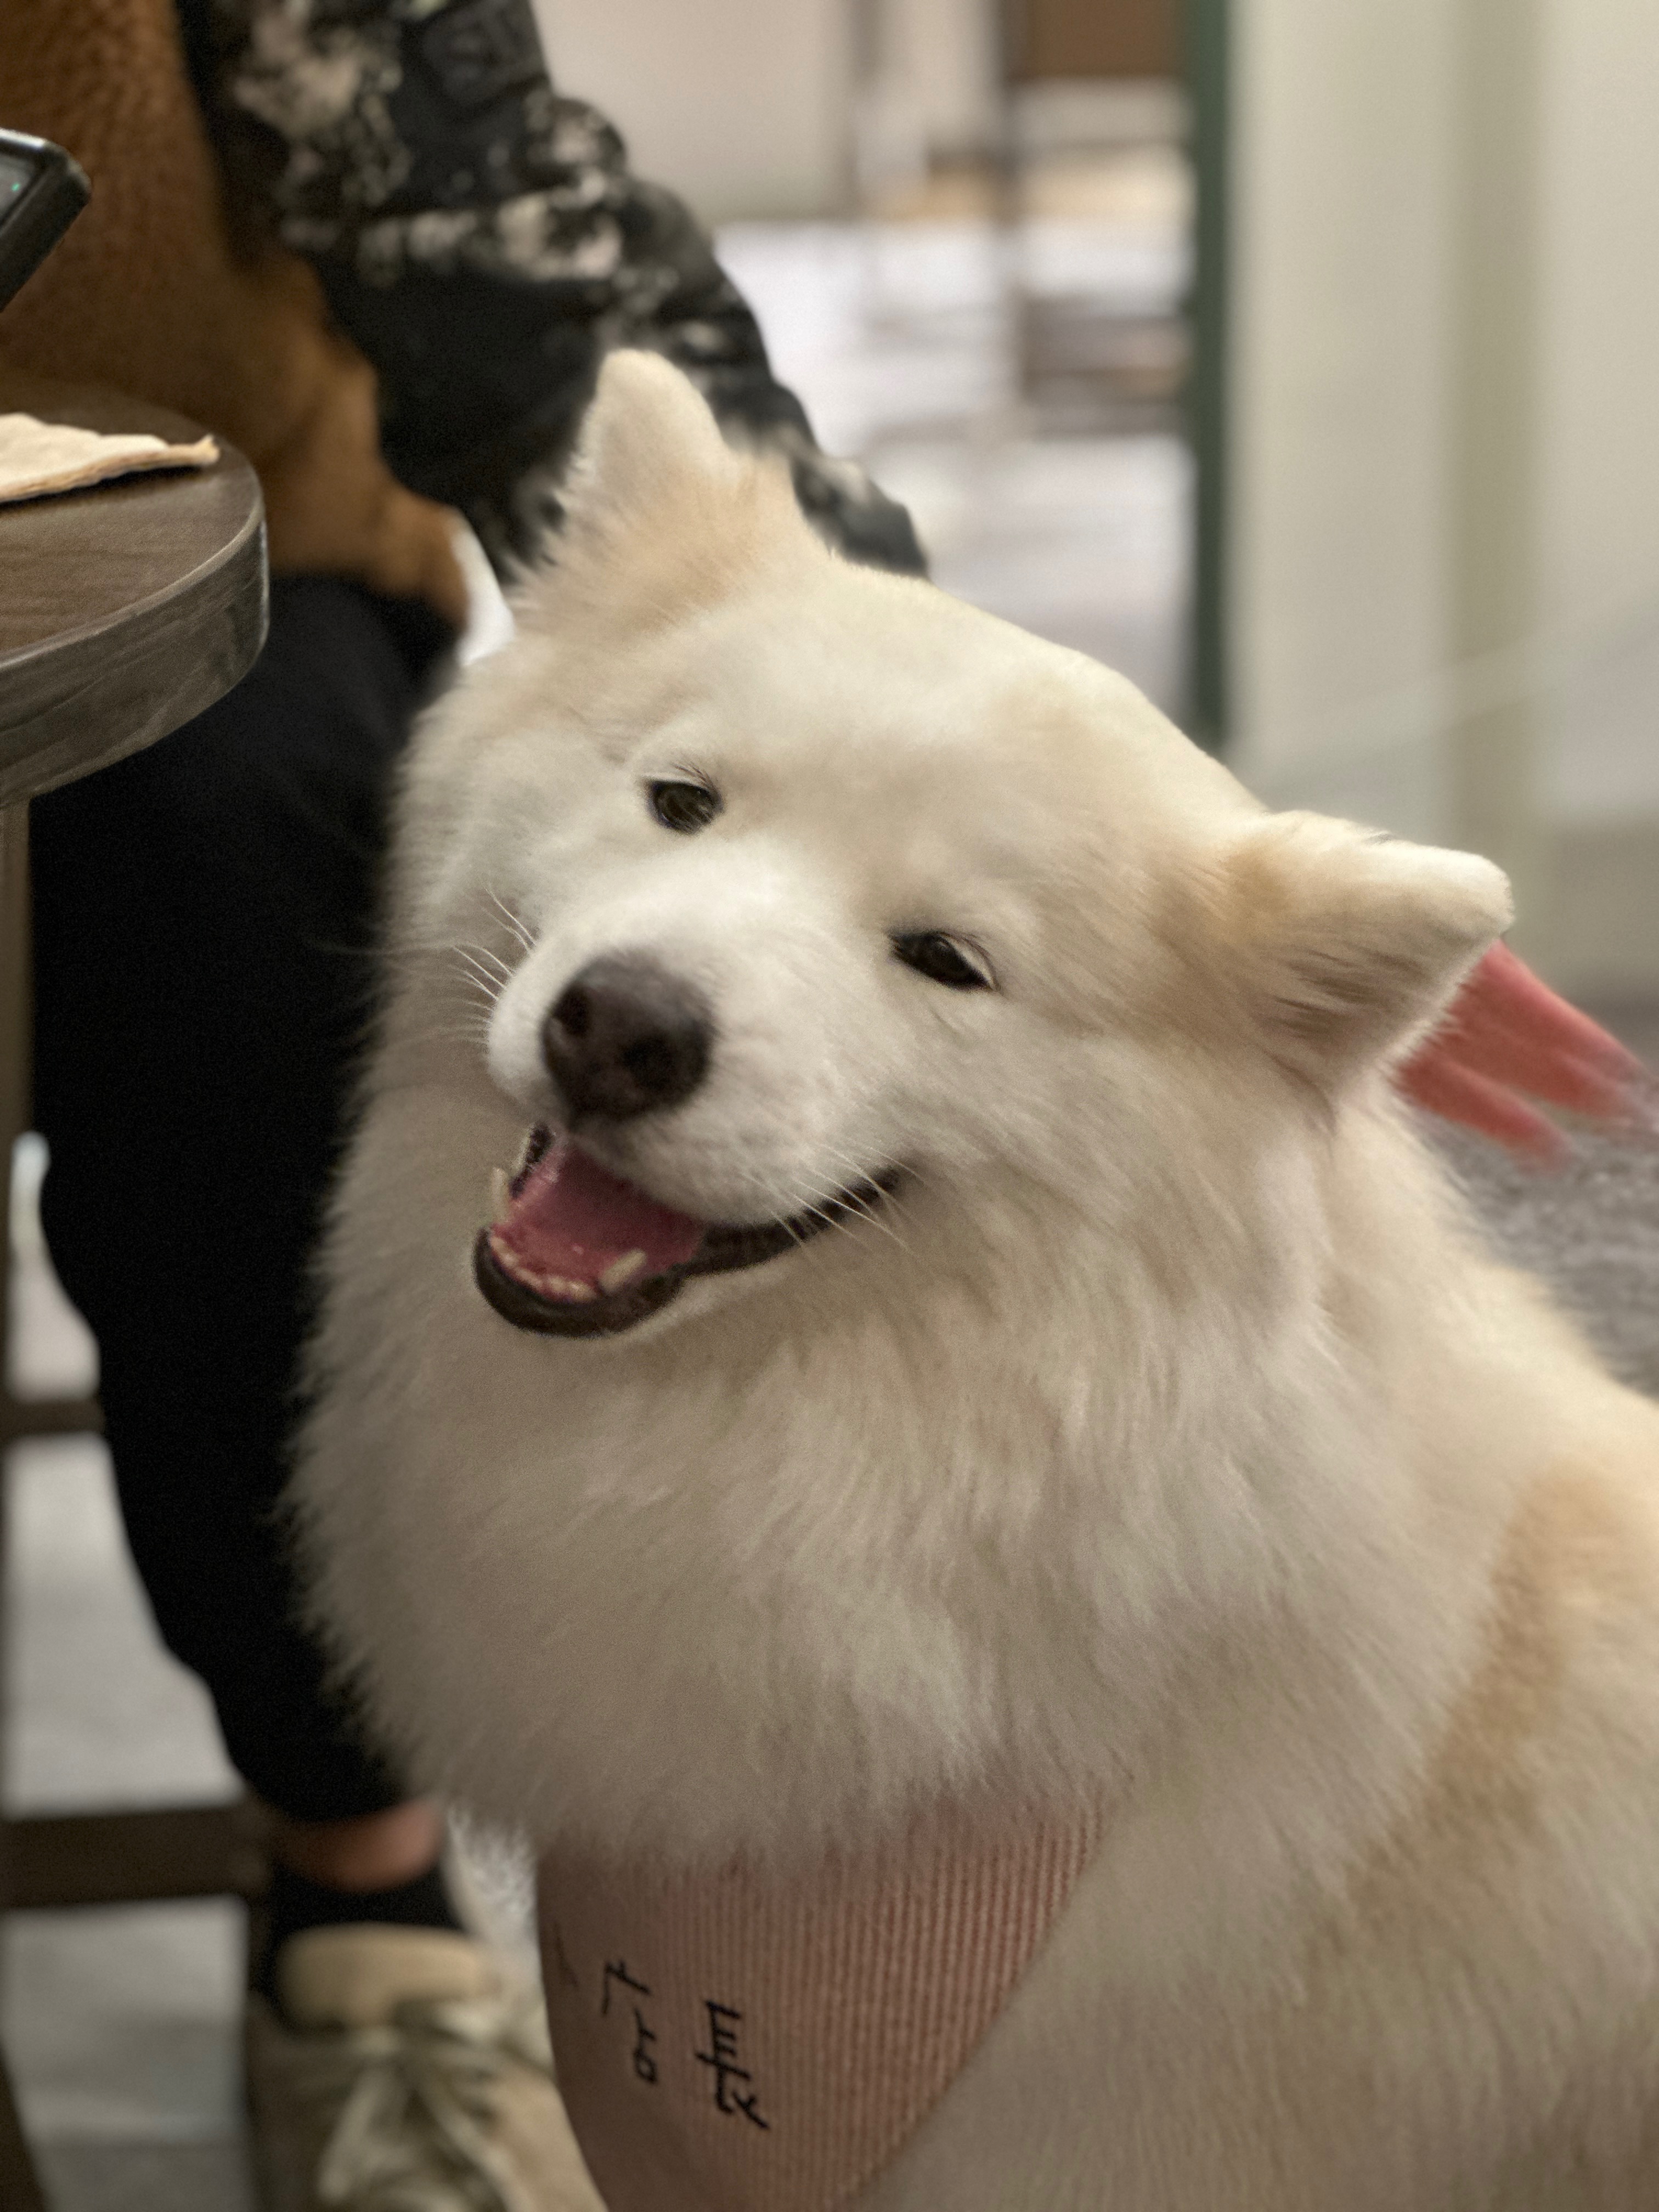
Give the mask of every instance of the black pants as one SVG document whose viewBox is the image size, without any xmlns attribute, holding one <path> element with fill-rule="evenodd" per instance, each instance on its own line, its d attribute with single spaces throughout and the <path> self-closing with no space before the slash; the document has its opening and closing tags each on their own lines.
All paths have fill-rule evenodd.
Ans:
<svg viewBox="0 0 1659 2212">
<path fill-rule="evenodd" d="M 300 1624 L 286 1547 L 274 1515 L 295 1410 L 294 1374 L 310 1306 L 307 1264 L 374 989 L 371 957 L 389 776 L 446 635 L 434 617 L 330 580 L 276 582 L 269 643 L 237 690 L 159 745 L 33 805 L 37 1123 L 51 1147 L 44 1220 L 58 1274 L 99 1339 L 102 1398 L 127 1535 L 163 1638 L 211 1691 L 231 1760 L 261 1797 L 296 1819 L 330 1820 L 381 1809 L 405 1794 L 326 1689 L 322 1657 Z"/>
</svg>

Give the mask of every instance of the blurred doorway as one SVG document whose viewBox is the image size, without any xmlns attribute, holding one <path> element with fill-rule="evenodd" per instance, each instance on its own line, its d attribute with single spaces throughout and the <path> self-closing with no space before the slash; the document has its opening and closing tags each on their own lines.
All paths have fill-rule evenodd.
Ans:
<svg viewBox="0 0 1659 2212">
<path fill-rule="evenodd" d="M 1207 744 L 1219 745 L 1227 724 L 1221 589 L 1224 116 L 1223 0 L 852 0 L 852 190 L 864 243 L 864 325 L 890 403 L 908 390 L 912 404 L 860 441 L 864 455 L 920 496 L 951 586 L 1124 668 Z M 981 543 L 963 570 L 959 526 L 977 484 Z M 1012 515 L 988 512 L 999 495 L 1028 509 L 1033 526 L 1016 549 Z M 951 463 L 938 447 L 950 420 L 976 461 Z M 926 460 L 949 500 L 947 515 L 908 472 Z M 933 358 L 932 378 L 893 373 Z M 1053 527 L 1039 544 L 1038 507 Z"/>
</svg>

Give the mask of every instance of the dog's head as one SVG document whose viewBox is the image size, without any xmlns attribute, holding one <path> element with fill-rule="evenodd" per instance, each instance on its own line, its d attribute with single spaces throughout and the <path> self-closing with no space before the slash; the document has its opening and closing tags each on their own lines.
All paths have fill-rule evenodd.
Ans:
<svg viewBox="0 0 1659 2212">
<path fill-rule="evenodd" d="M 951 1235 L 959 1265 L 992 1269 L 1036 1239 L 1056 1266 L 1071 1227 L 1107 1231 L 1170 1205 L 1200 1218 L 1194 1182 L 1238 1174 L 1285 1129 L 1317 1135 L 1437 1012 L 1509 914 L 1503 878 L 1483 860 L 1414 848 L 1316 817 L 1267 815 L 1121 678 L 908 580 L 855 568 L 825 550 L 798 514 L 783 467 L 729 450 L 694 388 L 654 357 L 619 354 L 605 368 L 571 484 L 557 563 L 521 595 L 518 641 L 478 670 L 442 711 L 416 769 L 410 880 L 422 932 L 501 963 L 487 1033 L 489 1073 L 530 1134 L 476 1256 L 480 1286 L 508 1321 L 557 1334 L 617 1335 L 670 1307 L 683 1318 L 720 1297 L 776 1291 Z"/>
</svg>

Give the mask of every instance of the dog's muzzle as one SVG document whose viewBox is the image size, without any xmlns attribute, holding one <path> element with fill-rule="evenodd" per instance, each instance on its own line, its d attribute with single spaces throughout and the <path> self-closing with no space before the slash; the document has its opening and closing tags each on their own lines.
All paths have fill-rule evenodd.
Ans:
<svg viewBox="0 0 1659 2212">
<path fill-rule="evenodd" d="M 474 1250 L 474 1275 L 483 1294 L 502 1317 L 522 1329 L 574 1338 L 607 1336 L 626 1332 L 660 1310 L 695 1279 L 757 1266 L 793 1250 L 824 1231 L 866 1217 L 901 1182 L 900 1170 L 888 1170 L 844 1188 L 808 1212 L 758 1224 L 708 1224 L 674 1211 L 606 1169 L 579 1144 L 540 1127 L 532 1132 L 519 1168 L 501 1194 L 495 1219 L 478 1234 Z"/>
</svg>

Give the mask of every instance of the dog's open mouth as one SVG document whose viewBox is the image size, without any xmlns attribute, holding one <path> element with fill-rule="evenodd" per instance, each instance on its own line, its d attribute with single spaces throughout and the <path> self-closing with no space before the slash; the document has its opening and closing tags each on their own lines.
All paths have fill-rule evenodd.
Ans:
<svg viewBox="0 0 1659 2212">
<path fill-rule="evenodd" d="M 580 1146 L 539 1128 L 532 1132 L 523 1163 L 508 1183 L 495 1220 L 479 1233 L 473 1266 L 479 1289 L 499 1314 L 521 1329 L 575 1337 L 617 1334 L 659 1310 L 694 1278 L 755 1266 L 782 1254 L 822 1231 L 866 1212 L 896 1186 L 899 1174 L 891 1170 L 846 1188 L 808 1212 L 755 1225 L 712 1224 L 675 1212 L 605 1168 Z"/>
</svg>

